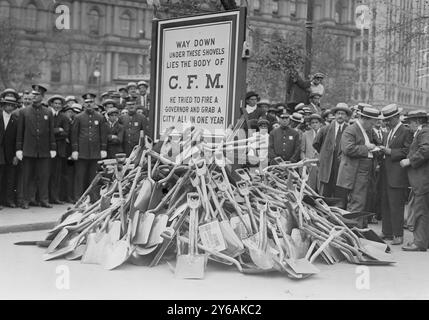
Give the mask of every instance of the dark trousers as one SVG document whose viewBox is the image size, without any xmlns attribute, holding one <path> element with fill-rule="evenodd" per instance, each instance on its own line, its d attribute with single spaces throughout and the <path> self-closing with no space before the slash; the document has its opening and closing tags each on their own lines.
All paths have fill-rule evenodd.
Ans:
<svg viewBox="0 0 429 320">
<path fill-rule="evenodd" d="M 50 200 L 54 202 L 60 200 L 61 190 L 65 187 L 62 183 L 63 173 L 64 167 L 65 169 L 67 159 L 63 157 L 56 157 L 52 159 L 51 160 L 51 170 L 49 186 L 49 190 Z"/>
<path fill-rule="evenodd" d="M 38 192 L 39 200 L 44 203 L 48 203 L 49 199 L 49 172 L 50 158 L 40 158 L 24 157 L 23 162 L 23 177 L 24 187 L 23 185 L 24 193 L 24 203 L 28 204 L 30 201 L 34 201 L 36 191 Z"/>
<path fill-rule="evenodd" d="M 61 200 L 63 200 L 67 202 L 75 202 L 74 195 L 74 191 L 75 169 L 75 161 L 70 160 L 66 160 L 66 164 L 64 168 L 64 188 L 62 189 Z"/>
<path fill-rule="evenodd" d="M 414 243 L 420 248 L 428 248 L 429 244 L 429 193 L 421 195 L 415 195 L 413 207 L 413 211 L 415 211 L 416 217 L 415 228 L 413 233 L 414 239 Z"/>
<path fill-rule="evenodd" d="M 75 200 L 79 199 L 83 193 L 88 187 L 96 175 L 97 171 L 97 160 L 80 159 L 75 162 L 75 169 L 74 192 L 74 196 Z M 94 199 L 94 195 L 91 195 L 91 198 Z"/>
<path fill-rule="evenodd" d="M 366 206 L 368 191 L 369 182 L 373 172 L 373 159 L 360 159 L 355 180 L 352 190 L 350 190 L 348 202 L 347 206 L 347 210 L 351 212 L 360 212 L 365 210 Z M 358 219 L 359 227 L 367 227 L 367 218 Z"/>
<path fill-rule="evenodd" d="M 15 203 L 15 191 L 14 193 L 15 186 L 15 166 L 11 164 L 3 164 L 5 165 L 0 165 L 0 196 L 2 201 L 6 204 L 10 204 Z"/>
<path fill-rule="evenodd" d="M 16 201 L 18 206 L 22 205 L 24 201 L 24 185 L 23 166 L 23 161 L 19 161 L 17 166 L 16 167 L 15 172 L 15 176 L 16 196 Z M 32 199 L 33 202 L 36 199 Z"/>
<path fill-rule="evenodd" d="M 405 203 L 407 199 L 407 189 L 401 188 L 392 188 L 387 185 L 387 181 L 383 178 L 381 192 L 381 200 L 382 226 L 382 234 L 389 236 L 403 236 L 404 215 L 404 211 Z"/>
<path fill-rule="evenodd" d="M 327 184 L 320 182 L 321 188 L 320 192 L 322 196 L 327 197 L 333 197 L 340 198 L 341 202 L 337 206 L 341 208 L 345 209 L 347 202 L 347 190 L 343 188 L 336 185 L 338 174 L 339 162 L 335 156 L 332 163 L 330 178 Z"/>
</svg>

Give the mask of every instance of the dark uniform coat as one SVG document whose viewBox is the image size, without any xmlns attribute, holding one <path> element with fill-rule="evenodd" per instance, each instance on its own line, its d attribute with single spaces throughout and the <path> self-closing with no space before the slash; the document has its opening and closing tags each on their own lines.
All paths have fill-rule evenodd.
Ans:
<svg viewBox="0 0 429 320">
<path fill-rule="evenodd" d="M 69 136 L 70 128 L 70 122 L 68 118 L 62 113 L 61 112 L 53 116 L 54 118 L 54 131 L 57 147 L 57 157 L 66 157 L 67 155 L 67 140 Z M 61 132 L 60 128 L 64 129 Z"/>
<path fill-rule="evenodd" d="M 271 131 L 269 138 L 269 160 L 271 161 L 275 158 L 280 156 L 284 161 L 298 162 L 300 158 L 301 144 L 299 134 L 297 131 L 289 127 L 280 127 Z"/>
<path fill-rule="evenodd" d="M 411 186 L 415 195 L 421 195 L 429 193 L 429 126 L 425 125 L 417 134 L 414 138 L 409 150 L 408 157 L 411 166 L 408 169 L 408 179 Z"/>
<path fill-rule="evenodd" d="M 134 147 L 138 144 L 140 136 L 140 130 L 143 130 L 144 134 L 150 136 L 149 128 L 149 124 L 147 118 L 143 115 L 137 113 L 133 115 L 124 115 L 120 117 L 119 122 L 123 125 L 124 129 L 123 150 L 127 156 L 129 156 Z"/>
<path fill-rule="evenodd" d="M 16 151 L 16 139 L 17 129 L 18 117 L 16 113 L 12 113 L 10 118 L 8 124 L 7 128 L 5 130 L 5 124 L 3 118 L 3 112 L 4 111 L 0 110 L 0 165 L 5 164 L 12 164 Z"/>
<path fill-rule="evenodd" d="M 71 141 L 72 147 L 72 151 L 79 151 L 79 159 L 94 160 L 101 158 L 100 151 L 107 151 L 107 128 L 105 119 L 98 111 L 91 114 L 87 110 L 77 115 L 76 114 L 72 127 Z"/>
<path fill-rule="evenodd" d="M 122 145 L 123 143 L 124 132 L 124 128 L 118 121 L 114 123 L 112 128 L 110 121 L 106 121 L 108 122 L 106 123 L 108 127 L 107 131 L 108 135 L 107 140 L 107 157 L 110 158 L 114 158 L 117 153 L 122 153 L 123 151 Z M 112 136 L 117 136 L 115 137 Z"/>
<path fill-rule="evenodd" d="M 50 150 L 56 150 L 56 145 L 54 131 L 54 121 L 52 113 L 47 107 L 39 106 L 33 106 L 31 107 L 27 107 L 19 111 L 17 134 L 16 147 L 17 150 L 22 150 L 24 157 L 43 158 L 50 158 Z"/>
</svg>

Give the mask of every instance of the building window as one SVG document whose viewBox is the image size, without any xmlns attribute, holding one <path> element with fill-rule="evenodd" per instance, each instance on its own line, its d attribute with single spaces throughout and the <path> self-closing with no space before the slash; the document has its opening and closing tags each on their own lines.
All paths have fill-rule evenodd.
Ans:
<svg viewBox="0 0 429 320">
<path fill-rule="evenodd" d="M 132 36 L 131 35 L 131 18 L 130 14 L 126 13 L 123 13 L 120 18 L 120 25 L 121 35 L 128 37 Z"/>
<path fill-rule="evenodd" d="M 28 29 L 32 30 L 36 30 L 37 28 L 37 8 L 35 4 L 31 3 L 30 3 L 25 10 L 25 25 Z"/>
<path fill-rule="evenodd" d="M 3 0 L 1 1 L 0 2 L 0 20 L 7 19 L 11 18 L 10 17 L 10 5 L 8 1 Z"/>
<path fill-rule="evenodd" d="M 122 60 L 121 62 L 120 60 L 118 71 L 119 75 L 128 75 L 129 73 L 129 64 L 126 60 Z"/>
<path fill-rule="evenodd" d="M 61 82 L 61 59 L 57 58 L 56 58 L 51 61 L 51 82 Z"/>
<path fill-rule="evenodd" d="M 100 15 L 98 11 L 94 9 L 92 9 L 88 14 L 88 21 L 89 33 L 92 35 L 99 35 L 100 33 Z"/>
<path fill-rule="evenodd" d="M 336 23 L 342 24 L 347 23 L 347 16 L 348 10 L 346 1 L 341 0 L 337 0 L 335 4 L 335 19 Z"/>
<path fill-rule="evenodd" d="M 294 17 L 295 18 L 297 14 L 297 6 L 296 1 L 291 1 L 290 4 L 290 13 L 291 17 Z"/>
<path fill-rule="evenodd" d="M 273 15 L 278 15 L 279 11 L 278 0 L 273 0 L 272 5 L 272 11 Z"/>
</svg>

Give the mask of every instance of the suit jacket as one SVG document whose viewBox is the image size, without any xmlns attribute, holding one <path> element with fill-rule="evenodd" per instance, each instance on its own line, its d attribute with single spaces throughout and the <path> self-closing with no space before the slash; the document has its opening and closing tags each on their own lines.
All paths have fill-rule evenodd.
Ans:
<svg viewBox="0 0 429 320">
<path fill-rule="evenodd" d="M 413 135 L 409 128 L 408 128 L 403 125 L 400 125 L 394 135 L 391 139 L 389 146 L 391 150 L 391 155 L 386 154 L 381 164 L 381 173 L 383 176 L 383 181 L 386 181 L 389 187 L 396 188 L 407 188 L 409 185 L 408 179 L 407 172 L 406 168 L 402 168 L 399 163 L 403 159 L 405 159 L 409 151 L 410 146 L 413 140 Z M 383 145 L 386 146 L 387 142 L 387 135 L 384 135 L 383 140 Z"/>
<path fill-rule="evenodd" d="M 313 129 L 311 129 L 306 131 L 302 133 L 301 150 L 301 159 L 311 159 L 318 158 L 318 152 L 314 149 L 313 144 L 316 135 L 317 135 Z"/>
<path fill-rule="evenodd" d="M 337 182 L 337 186 L 339 186 L 350 190 L 353 189 L 359 165 L 361 159 L 368 159 L 368 149 L 365 145 L 364 137 L 357 123 L 353 123 L 344 130 L 341 141 L 341 159 Z M 367 133 L 370 143 L 376 144 L 375 134 L 371 134 L 372 130 Z"/>
<path fill-rule="evenodd" d="M 420 195 L 424 194 L 429 193 L 429 126 L 425 125 L 417 134 L 414 138 L 409 150 L 408 156 L 407 157 L 410 161 L 410 165 L 411 165 L 408 169 L 408 178 L 413 191 L 416 195 Z"/>
<path fill-rule="evenodd" d="M 71 137 L 72 151 L 78 151 L 80 159 L 96 160 L 101 158 L 100 151 L 107 151 L 107 127 L 105 119 L 100 113 L 96 112 L 91 114 L 86 111 L 75 116 L 73 123 L 71 133 L 72 131 Z"/>
<path fill-rule="evenodd" d="M 5 125 L 3 117 L 3 112 L 4 111 L 0 110 L 0 165 L 7 164 L 12 164 L 16 151 L 16 142 L 17 126 L 18 118 L 17 114 L 12 113 L 10 118 L 8 124 L 7 128 L 5 130 Z"/>
<path fill-rule="evenodd" d="M 69 136 L 70 128 L 70 122 L 68 118 L 62 113 L 61 112 L 56 115 L 56 117 L 54 114 L 54 131 L 57 147 L 57 157 L 66 157 L 67 153 L 67 141 Z M 62 131 L 59 129 L 62 128 Z"/>
<path fill-rule="evenodd" d="M 335 121 L 326 126 L 320 129 L 314 140 L 313 145 L 314 149 L 319 153 L 319 176 L 320 182 L 328 183 L 330 178 L 333 160 L 334 156 L 335 140 Z M 345 127 L 343 130 L 343 135 L 348 125 L 344 123 Z M 341 152 L 337 156 L 341 157 Z M 340 163 L 340 161 L 337 162 Z"/>
<path fill-rule="evenodd" d="M 270 161 L 279 156 L 284 160 L 287 161 L 295 162 L 299 161 L 301 148 L 301 141 L 299 135 L 297 131 L 289 127 L 284 128 L 280 127 L 275 129 L 270 133 L 269 138 L 269 159 Z"/>
<path fill-rule="evenodd" d="M 149 130 L 149 124 L 147 118 L 143 115 L 137 113 L 131 116 L 129 115 L 124 115 L 119 118 L 119 123 L 123 125 L 124 129 L 123 149 L 125 153 L 129 156 L 133 148 L 138 144 L 140 135 L 140 130 L 143 130 L 144 134 L 151 136 Z"/>
<path fill-rule="evenodd" d="M 309 102 L 309 89 L 311 85 L 311 83 L 312 82 L 303 80 L 298 76 L 295 79 L 293 76 L 289 75 L 287 78 L 286 91 L 287 89 L 287 102 L 290 103 L 295 103 L 297 104 L 302 102 L 303 103 L 308 104 Z"/>
<path fill-rule="evenodd" d="M 54 132 L 54 122 L 52 112 L 47 107 L 41 106 L 33 106 L 21 109 L 19 113 L 17 130 L 16 149 L 18 150 L 22 150 L 24 157 L 46 158 L 50 158 L 50 151 L 56 151 L 56 144 Z"/>
<path fill-rule="evenodd" d="M 110 158 L 114 158 L 117 153 L 122 153 L 123 151 L 122 145 L 123 141 L 124 133 L 124 129 L 122 125 L 117 121 L 113 126 L 114 127 L 111 127 L 109 122 L 105 123 L 107 124 L 107 157 Z M 118 136 L 114 138 L 113 136 Z"/>
</svg>

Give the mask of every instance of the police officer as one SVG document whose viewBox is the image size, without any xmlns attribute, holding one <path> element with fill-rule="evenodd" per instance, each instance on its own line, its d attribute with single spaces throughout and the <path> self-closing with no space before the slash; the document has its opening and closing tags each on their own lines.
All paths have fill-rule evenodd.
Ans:
<svg viewBox="0 0 429 320">
<path fill-rule="evenodd" d="M 107 111 L 107 118 L 108 116 L 107 125 L 108 129 L 107 148 L 107 157 L 110 159 L 115 158 L 116 153 L 122 153 L 123 151 L 122 146 L 124 134 L 124 129 L 122 125 L 118 121 L 119 114 L 119 110 L 113 107 Z"/>
<path fill-rule="evenodd" d="M 124 127 L 124 131 L 123 150 L 126 155 L 129 156 L 134 147 L 138 144 L 140 135 L 140 131 L 143 130 L 144 134 L 150 136 L 151 134 L 149 131 L 148 121 L 145 116 L 137 113 L 137 107 L 135 101 L 128 101 L 126 105 L 127 105 L 128 114 L 121 116 L 119 121 Z"/>
<path fill-rule="evenodd" d="M 60 195 L 62 194 L 62 188 L 66 186 L 61 183 L 63 179 L 67 160 L 66 151 L 70 128 L 70 123 L 68 119 L 62 111 L 63 107 L 65 104 L 65 99 L 59 95 L 54 95 L 48 99 L 48 105 L 53 109 L 54 131 L 57 148 L 57 156 L 51 160 L 51 170 L 49 191 L 50 195 L 50 204 L 64 204 L 60 199 Z"/>
<path fill-rule="evenodd" d="M 51 111 L 42 105 L 43 96 L 47 90 L 42 86 L 34 84 L 32 94 L 34 98 L 32 106 L 24 108 L 19 112 L 16 150 L 16 157 L 23 162 L 24 200 L 21 208 L 28 209 L 30 202 L 34 202 L 36 190 L 37 188 L 41 207 L 52 208 L 49 202 L 49 169 L 50 159 L 56 157 L 56 147 L 53 116 Z"/>
<path fill-rule="evenodd" d="M 81 196 L 94 178 L 97 170 L 97 161 L 107 157 L 107 130 L 105 118 L 101 114 L 96 111 L 98 107 L 95 103 L 96 94 L 88 93 L 82 96 L 85 103 L 85 111 L 75 116 L 72 126 L 71 142 L 72 146 L 72 159 L 76 161 L 75 165 L 74 198 L 77 199 Z M 92 196 L 92 200 L 96 199 L 96 195 L 93 191 Z"/>
<path fill-rule="evenodd" d="M 275 157 L 281 157 L 285 161 L 297 162 L 300 159 L 301 145 L 300 137 L 298 132 L 290 127 L 290 116 L 285 110 L 279 117 L 280 127 L 272 130 L 269 137 L 269 159 L 272 163 Z"/>
</svg>

